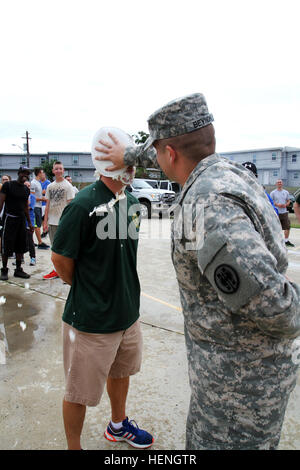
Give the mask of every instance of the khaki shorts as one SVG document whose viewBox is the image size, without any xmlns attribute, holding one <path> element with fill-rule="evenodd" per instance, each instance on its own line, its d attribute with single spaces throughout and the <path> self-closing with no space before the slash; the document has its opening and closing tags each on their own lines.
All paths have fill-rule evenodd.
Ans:
<svg viewBox="0 0 300 470">
<path fill-rule="evenodd" d="M 99 403 L 108 377 L 115 378 L 124 378 L 137 373 L 141 369 L 142 351 L 142 336 L 139 321 L 136 321 L 133 325 L 126 330 L 113 333 L 105 334 L 84 333 L 63 322 L 63 352 L 66 387 L 64 399 L 69 402 L 77 403 L 88 406 L 95 406 Z"/>
</svg>

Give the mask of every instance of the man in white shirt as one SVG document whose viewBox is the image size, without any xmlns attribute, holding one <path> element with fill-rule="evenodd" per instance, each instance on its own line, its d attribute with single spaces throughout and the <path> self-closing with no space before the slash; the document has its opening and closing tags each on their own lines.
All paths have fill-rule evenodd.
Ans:
<svg viewBox="0 0 300 470">
<path fill-rule="evenodd" d="M 36 200 L 34 209 L 35 221 L 35 234 L 38 241 L 38 249 L 49 249 L 49 245 L 43 242 L 41 238 L 42 214 L 42 202 L 46 200 L 42 193 L 42 188 L 41 181 L 44 172 L 42 168 L 34 168 L 34 174 L 35 176 L 31 182 L 30 189 L 31 193 L 35 195 L 35 200 Z"/>
<path fill-rule="evenodd" d="M 74 198 L 79 191 L 78 188 L 74 185 L 72 184 L 72 180 L 71 176 L 67 175 L 65 178 L 72 186 L 74 193 Z"/>
<path fill-rule="evenodd" d="M 278 210 L 278 214 L 284 234 L 285 238 L 285 243 L 287 247 L 294 247 L 295 245 L 289 241 L 290 225 L 290 220 L 289 220 L 287 207 L 288 207 L 290 203 L 290 199 L 288 191 L 283 189 L 283 183 L 280 178 L 276 183 L 277 189 L 272 191 L 270 195 L 273 201 L 275 206 Z"/>
<path fill-rule="evenodd" d="M 43 229 L 46 233 L 48 230 L 50 241 L 52 246 L 61 215 L 66 206 L 74 197 L 74 193 L 72 185 L 64 178 L 64 168 L 61 162 L 58 161 L 54 163 L 52 172 L 55 176 L 55 181 L 49 184 L 46 191 L 46 206 L 43 225 Z M 59 277 L 55 270 L 53 270 L 48 274 L 43 276 L 43 279 L 54 279 Z"/>
</svg>

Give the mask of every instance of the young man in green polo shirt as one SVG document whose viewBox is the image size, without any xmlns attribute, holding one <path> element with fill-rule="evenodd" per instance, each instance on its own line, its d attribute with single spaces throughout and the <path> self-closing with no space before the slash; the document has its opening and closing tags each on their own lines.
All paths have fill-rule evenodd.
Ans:
<svg viewBox="0 0 300 470">
<path fill-rule="evenodd" d="M 129 422 L 125 410 L 130 376 L 138 372 L 141 364 L 142 340 L 139 319 L 140 286 L 136 268 L 139 223 L 138 202 L 130 193 L 124 191 L 125 187 L 123 178 L 114 179 L 101 174 L 100 179 L 80 192 L 64 210 L 57 230 L 52 248 L 52 260 L 59 277 L 71 286 L 63 315 L 64 366 L 66 379 L 66 391 L 63 402 L 63 411 L 65 430 L 69 449 L 81 449 L 80 438 L 85 416 L 86 406 L 96 406 L 99 402 L 106 382 L 111 404 L 112 418 L 104 434 L 107 439 L 113 442 L 126 440 L 132 446 L 143 449 L 151 446 L 153 442 L 152 436 Z"/>
</svg>

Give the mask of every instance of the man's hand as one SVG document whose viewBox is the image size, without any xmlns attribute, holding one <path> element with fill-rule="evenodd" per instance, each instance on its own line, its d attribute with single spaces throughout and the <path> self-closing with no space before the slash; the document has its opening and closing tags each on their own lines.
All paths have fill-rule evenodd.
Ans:
<svg viewBox="0 0 300 470">
<path fill-rule="evenodd" d="M 29 228 L 31 233 L 34 233 L 34 228 L 31 223 L 30 225 L 29 223 Z"/>
<path fill-rule="evenodd" d="M 112 141 L 111 143 L 103 140 L 99 140 L 99 143 L 103 145 L 103 147 L 95 147 L 95 151 L 96 150 L 105 154 L 107 156 L 98 156 L 94 158 L 100 161 L 104 161 L 109 160 L 114 164 L 111 166 L 106 168 L 105 170 L 110 171 L 115 171 L 125 167 L 124 161 L 124 157 L 125 145 L 121 144 L 113 134 L 109 133 L 108 134 Z"/>
<path fill-rule="evenodd" d="M 52 251 L 51 259 L 53 263 L 55 269 L 61 279 L 65 282 L 70 285 L 72 285 L 73 275 L 74 277 L 75 264 L 75 260 L 56 253 Z"/>
</svg>

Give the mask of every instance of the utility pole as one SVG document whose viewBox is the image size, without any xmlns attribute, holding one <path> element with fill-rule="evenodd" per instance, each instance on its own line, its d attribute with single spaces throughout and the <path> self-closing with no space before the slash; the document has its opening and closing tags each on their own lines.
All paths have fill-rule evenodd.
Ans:
<svg viewBox="0 0 300 470">
<path fill-rule="evenodd" d="M 26 147 L 27 161 L 27 167 L 30 168 L 30 161 L 29 156 L 30 158 L 29 144 L 29 140 L 31 140 L 30 136 L 29 138 L 29 133 L 30 132 L 26 131 L 26 135 L 21 138 L 26 139 L 26 144 L 24 144 L 25 149 Z"/>
</svg>

